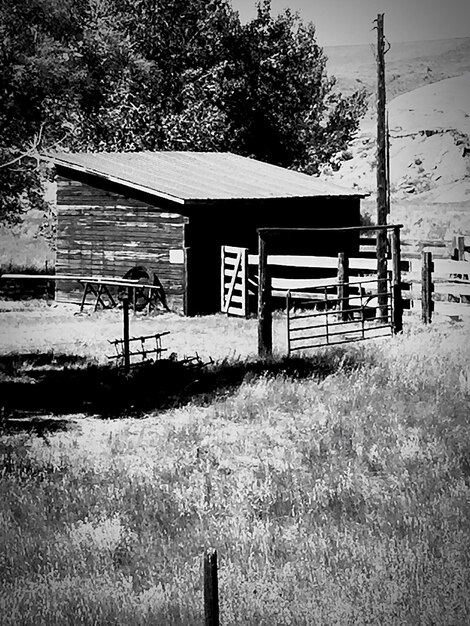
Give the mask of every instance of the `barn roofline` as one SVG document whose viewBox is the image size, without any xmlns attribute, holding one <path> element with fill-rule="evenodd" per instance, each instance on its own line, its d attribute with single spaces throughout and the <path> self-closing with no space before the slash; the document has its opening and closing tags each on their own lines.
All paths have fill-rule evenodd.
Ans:
<svg viewBox="0 0 470 626">
<path fill-rule="evenodd" d="M 60 174 L 73 179 L 78 175 L 84 176 L 103 181 L 142 193 L 151 197 L 166 200 L 181 206 L 208 206 L 221 202 L 268 202 L 274 200 L 286 200 L 296 198 L 328 198 L 335 199 L 356 198 L 361 199 L 367 197 L 370 193 L 354 191 L 321 181 L 304 174 L 244 157 L 227 153 L 62 153 L 60 154 L 46 154 L 42 156 L 53 163 Z M 164 159 L 172 160 L 170 167 L 163 172 L 167 178 L 173 176 L 165 190 L 144 183 L 147 171 L 140 162 L 136 167 L 126 167 L 126 162 L 119 163 L 119 158 L 125 155 L 131 161 L 134 154 L 137 163 L 141 154 L 147 159 Z M 196 174 L 200 174 L 204 179 L 200 189 L 191 187 L 191 182 L 181 181 L 181 170 L 173 169 L 175 160 L 180 169 L 187 155 L 196 165 Z M 239 162 L 244 170 L 241 182 L 234 174 L 225 187 L 217 178 L 218 171 L 211 180 L 209 167 L 220 161 L 226 169 L 228 161 L 232 168 L 229 173 L 236 172 L 234 168 Z M 243 178 L 247 168 L 252 171 L 251 177 L 247 182 Z M 105 162 L 101 170 L 98 166 L 103 158 Z M 326 189 L 315 189 L 315 183 Z M 273 191 L 269 186 L 272 178 Z"/>
</svg>

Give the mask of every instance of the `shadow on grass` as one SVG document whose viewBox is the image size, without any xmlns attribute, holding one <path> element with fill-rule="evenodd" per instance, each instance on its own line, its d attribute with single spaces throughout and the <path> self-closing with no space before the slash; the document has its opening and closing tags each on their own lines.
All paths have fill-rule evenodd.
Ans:
<svg viewBox="0 0 470 626">
<path fill-rule="evenodd" d="M 35 416 L 23 417 L 19 418 L 5 419 L 0 430 L 9 434 L 13 434 L 30 433 L 46 439 L 48 434 L 52 434 L 59 431 L 64 431 L 70 429 L 70 420 L 65 419 Z"/>
<path fill-rule="evenodd" d="M 7 425 L 15 421 L 10 418 L 25 417 L 40 413 L 61 415 L 77 413 L 84 413 L 112 417 L 127 415 L 138 415 L 153 410 L 161 410 L 184 405 L 188 403 L 204 404 L 212 402 L 220 396 L 234 391 L 243 383 L 262 377 L 283 377 L 291 379 L 305 379 L 310 378 L 319 381 L 341 369 L 357 369 L 364 358 L 339 347 L 308 358 L 300 357 L 282 357 L 265 360 L 229 360 L 216 363 L 204 364 L 197 360 L 178 361 L 170 359 L 144 363 L 132 367 L 129 373 L 119 368 L 88 363 L 81 358 L 50 354 L 22 355 L 11 355 L 0 358 L 0 406 Z M 42 428 L 58 429 L 62 427 L 59 420 L 51 420 L 49 425 L 42 420 Z M 32 420 L 31 429 L 40 428 Z"/>
</svg>

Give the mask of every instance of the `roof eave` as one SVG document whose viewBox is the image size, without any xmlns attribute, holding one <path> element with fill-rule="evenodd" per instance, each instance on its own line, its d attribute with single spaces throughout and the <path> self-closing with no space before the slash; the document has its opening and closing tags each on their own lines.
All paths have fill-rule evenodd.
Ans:
<svg viewBox="0 0 470 626">
<path fill-rule="evenodd" d="M 111 183 L 126 187 L 147 194 L 147 195 L 164 199 L 183 205 L 187 204 L 187 200 L 176 196 L 155 190 L 144 185 L 139 185 L 125 180 L 118 177 L 112 176 L 102 172 L 99 172 L 90 168 L 62 161 L 54 157 L 48 157 L 51 158 L 55 166 L 65 170 L 74 171 L 111 182 Z"/>
</svg>

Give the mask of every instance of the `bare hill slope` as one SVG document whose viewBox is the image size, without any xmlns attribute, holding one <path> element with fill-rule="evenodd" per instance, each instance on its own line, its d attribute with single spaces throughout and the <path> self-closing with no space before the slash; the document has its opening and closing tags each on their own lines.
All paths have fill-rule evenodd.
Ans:
<svg viewBox="0 0 470 626">
<path fill-rule="evenodd" d="M 470 234 L 470 39 L 400 45 L 393 57 L 391 49 L 387 58 L 387 93 L 390 135 L 390 154 L 392 213 L 393 221 L 404 222 L 410 235 L 418 238 L 448 238 L 455 232 Z M 344 162 L 339 171 L 324 170 L 334 182 L 370 192 L 372 197 L 364 205 L 372 215 L 375 211 L 376 169 L 376 130 L 375 97 L 371 95 L 370 109 L 349 154 L 350 159 Z M 332 63 L 341 71 L 337 86 L 346 90 L 354 81 L 353 59 L 349 58 L 342 66 L 338 52 Z M 375 62 L 371 51 L 372 62 L 364 72 L 364 83 L 369 88 L 375 80 Z M 359 47 L 357 59 L 364 59 L 365 47 Z M 356 73 L 366 66 L 359 63 Z M 427 48 L 430 57 L 423 56 Z"/>
<path fill-rule="evenodd" d="M 424 194 L 423 199 L 440 202 L 463 202 L 470 199 L 470 174 L 469 169 L 470 133 L 470 72 L 462 76 L 451 78 L 411 91 L 392 100 L 388 105 L 390 137 L 391 191 L 395 198 Z M 365 119 L 351 151 L 352 158 L 344 163 L 339 171 L 331 174 L 333 180 L 348 186 L 355 186 L 373 193 L 376 185 L 375 163 L 376 159 L 376 132 L 374 120 Z"/>
<path fill-rule="evenodd" d="M 448 78 L 461 75 L 470 71 L 470 37 L 432 41 L 392 43 L 386 55 L 386 70 L 388 100 L 422 86 Z M 329 74 L 336 77 L 338 89 L 347 94 L 363 86 L 371 93 L 376 92 L 376 65 L 373 45 L 356 45 L 354 46 L 343 46 L 325 47 L 325 52 L 328 58 L 327 67 Z"/>
</svg>

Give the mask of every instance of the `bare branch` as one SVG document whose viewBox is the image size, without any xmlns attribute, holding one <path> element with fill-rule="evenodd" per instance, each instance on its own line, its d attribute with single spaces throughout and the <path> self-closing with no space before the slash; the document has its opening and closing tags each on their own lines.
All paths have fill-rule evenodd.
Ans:
<svg viewBox="0 0 470 626">
<path fill-rule="evenodd" d="M 38 148 L 42 140 L 42 137 L 44 125 L 42 123 L 38 133 L 33 136 L 33 139 L 30 147 L 27 151 L 20 153 L 20 155 L 9 161 L 5 163 L 0 164 L 0 169 L 10 167 L 15 164 L 19 162 L 23 159 L 27 157 L 35 158 L 38 160 L 37 154 L 38 152 Z"/>
<path fill-rule="evenodd" d="M 40 145 L 43 139 L 43 134 L 44 124 L 42 124 L 38 133 L 34 135 L 33 139 L 30 146 L 26 151 L 22 152 L 16 157 L 5 163 L 0 164 L 0 169 L 11 167 L 26 158 L 31 158 L 36 160 L 36 164 L 35 169 L 38 169 L 42 151 L 40 149 Z M 71 133 L 70 132 L 66 132 L 63 137 L 54 142 L 48 149 L 53 149 L 63 143 Z M 12 171 L 22 171 L 20 167 Z"/>
</svg>

